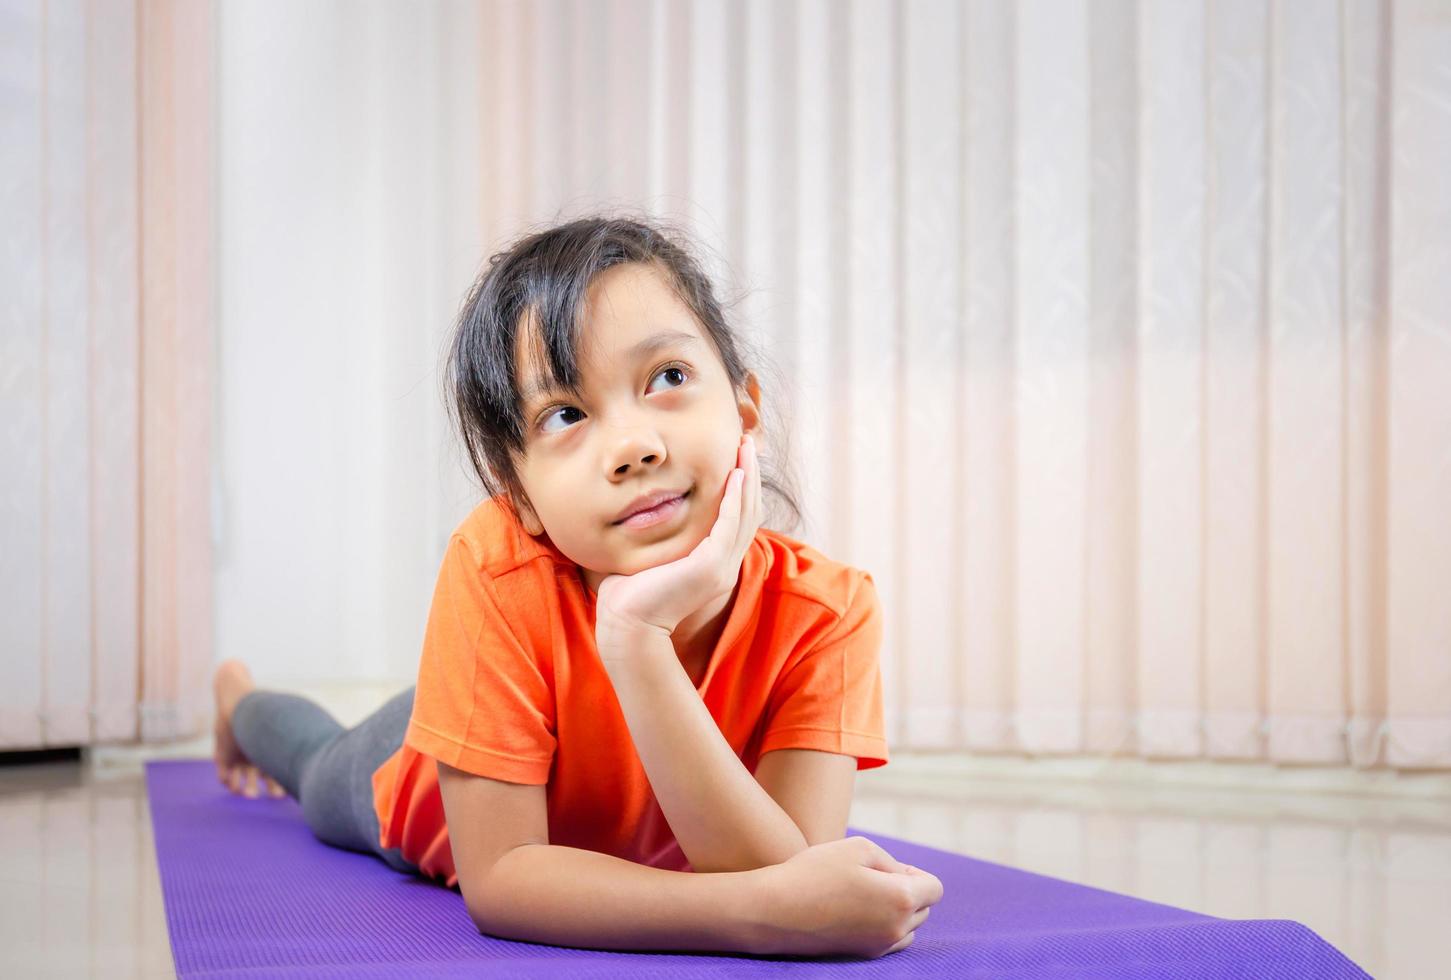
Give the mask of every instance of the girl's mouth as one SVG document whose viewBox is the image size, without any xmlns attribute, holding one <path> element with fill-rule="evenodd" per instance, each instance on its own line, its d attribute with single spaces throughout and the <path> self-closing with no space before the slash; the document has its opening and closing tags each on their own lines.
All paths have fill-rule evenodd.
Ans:
<svg viewBox="0 0 1451 980">
<path fill-rule="evenodd" d="M 635 529 L 652 527 L 671 520 L 684 511 L 684 503 L 692 491 L 688 490 L 684 494 L 662 502 L 651 508 L 638 512 L 616 525 L 616 527 Z"/>
</svg>

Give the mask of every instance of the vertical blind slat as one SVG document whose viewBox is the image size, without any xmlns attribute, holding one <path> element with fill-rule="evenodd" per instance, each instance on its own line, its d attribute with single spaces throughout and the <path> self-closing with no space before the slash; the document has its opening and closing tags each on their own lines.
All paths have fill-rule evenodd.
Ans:
<svg viewBox="0 0 1451 980">
<path fill-rule="evenodd" d="M 1344 760 L 1343 432 L 1340 213 L 1339 36 L 1336 4 L 1329 1 L 1276 10 L 1271 41 L 1271 239 L 1268 374 L 1268 600 L 1269 754 L 1274 758 L 1308 763 Z"/>
<path fill-rule="evenodd" d="M 1017 159 L 1015 205 L 1017 222 L 1014 330 L 1017 344 L 1013 402 L 1016 426 L 1016 716 L 1021 746 L 1034 752 L 1075 752 L 1082 748 L 1085 507 L 1089 242 L 1088 13 L 1086 2 L 1018 4 L 1016 85 Z"/>
<path fill-rule="evenodd" d="M 1140 87 L 1138 251 L 1139 273 L 1137 352 L 1138 585 L 1137 694 L 1140 717 L 1140 750 L 1147 755 L 1182 757 L 1197 755 L 1201 747 L 1200 716 L 1203 658 L 1203 297 L 1205 113 L 1203 4 L 1142 4 L 1139 23 Z"/>
<path fill-rule="evenodd" d="M 928 748 L 950 747 L 956 733 L 953 668 L 961 647 L 953 624 L 959 585 L 957 561 L 958 491 L 955 482 L 962 442 L 958 403 L 961 336 L 961 161 L 962 93 L 958 5 L 949 3 L 908 4 L 902 49 L 906 82 L 903 152 L 905 186 L 903 254 L 905 265 L 902 330 L 904 429 L 895 435 L 905 448 L 906 496 L 897 501 L 912 583 L 895 614 L 904 619 L 905 694 L 912 708 L 905 715 L 904 738 Z M 914 573 L 926 567 L 935 571 L 929 576 Z"/>
<path fill-rule="evenodd" d="M 1262 753 L 1261 623 L 1263 614 L 1261 472 L 1264 364 L 1260 354 L 1268 326 L 1263 315 L 1267 221 L 1266 71 L 1268 8 L 1254 0 L 1207 6 L 1207 201 L 1206 282 L 1208 319 L 1204 336 L 1206 449 L 1204 623 L 1206 753 L 1219 758 L 1258 758 Z"/>
</svg>

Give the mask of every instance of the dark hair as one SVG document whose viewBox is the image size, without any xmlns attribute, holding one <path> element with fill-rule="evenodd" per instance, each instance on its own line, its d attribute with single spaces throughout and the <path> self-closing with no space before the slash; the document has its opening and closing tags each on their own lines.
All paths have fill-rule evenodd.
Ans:
<svg viewBox="0 0 1451 980">
<path fill-rule="evenodd" d="M 566 391 L 579 395 L 578 344 L 588 286 L 599 273 L 629 261 L 653 264 L 692 312 L 715 348 L 734 390 L 739 392 L 747 379 L 746 343 L 731 326 L 710 282 L 679 231 L 639 218 L 593 214 L 524 235 L 490 258 L 460 307 L 448 353 L 443 387 L 449 410 L 486 497 L 505 493 L 512 504 L 529 501 L 515 468 L 515 458 L 525 452 L 525 421 L 522 416 L 514 356 L 517 333 L 527 321 L 538 330 L 547 362 L 547 378 Z M 783 527 L 765 517 L 762 524 L 790 531 L 801 519 L 789 465 L 776 466 L 776 454 L 761 446 L 762 489 L 782 500 L 791 518 Z M 764 363 L 764 358 L 752 348 L 751 363 Z M 774 403 L 762 397 L 763 429 L 766 407 Z"/>
</svg>

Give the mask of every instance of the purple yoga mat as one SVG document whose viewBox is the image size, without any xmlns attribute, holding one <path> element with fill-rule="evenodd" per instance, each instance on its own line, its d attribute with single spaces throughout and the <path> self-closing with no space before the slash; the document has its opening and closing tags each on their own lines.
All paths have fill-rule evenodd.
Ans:
<svg viewBox="0 0 1451 980">
<path fill-rule="evenodd" d="M 718 954 L 616 952 L 574 949 L 496 939 L 477 932 L 458 892 L 391 869 L 378 858 L 330 847 L 312 837 L 295 800 L 238 798 L 219 784 L 211 760 L 148 761 L 146 775 L 163 895 L 178 976 L 506 977 L 883 977 L 1102 978 L 1115 977 L 1357 978 L 1369 976 L 1305 925 L 1286 920 L 1231 920 L 1202 915 L 878 835 L 866 833 L 900 860 L 933 871 L 944 883 L 944 896 L 906 949 L 878 959 L 798 960 Z"/>
</svg>

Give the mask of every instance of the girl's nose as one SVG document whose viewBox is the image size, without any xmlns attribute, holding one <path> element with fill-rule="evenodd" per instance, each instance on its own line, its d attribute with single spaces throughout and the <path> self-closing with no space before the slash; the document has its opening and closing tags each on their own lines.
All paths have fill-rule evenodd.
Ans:
<svg viewBox="0 0 1451 980">
<path fill-rule="evenodd" d="M 660 457 L 654 453 L 646 453 L 638 458 L 637 463 L 632 463 L 628 461 L 619 463 L 614 469 L 614 473 L 619 476 L 624 476 L 629 472 L 632 465 L 639 469 L 656 463 Z"/>
<path fill-rule="evenodd" d="M 637 468 L 654 468 L 667 457 L 663 435 L 658 425 L 658 418 L 647 408 L 637 405 L 617 405 L 601 411 L 598 418 L 601 443 L 605 448 L 603 460 L 607 476 L 617 479 Z"/>
</svg>

